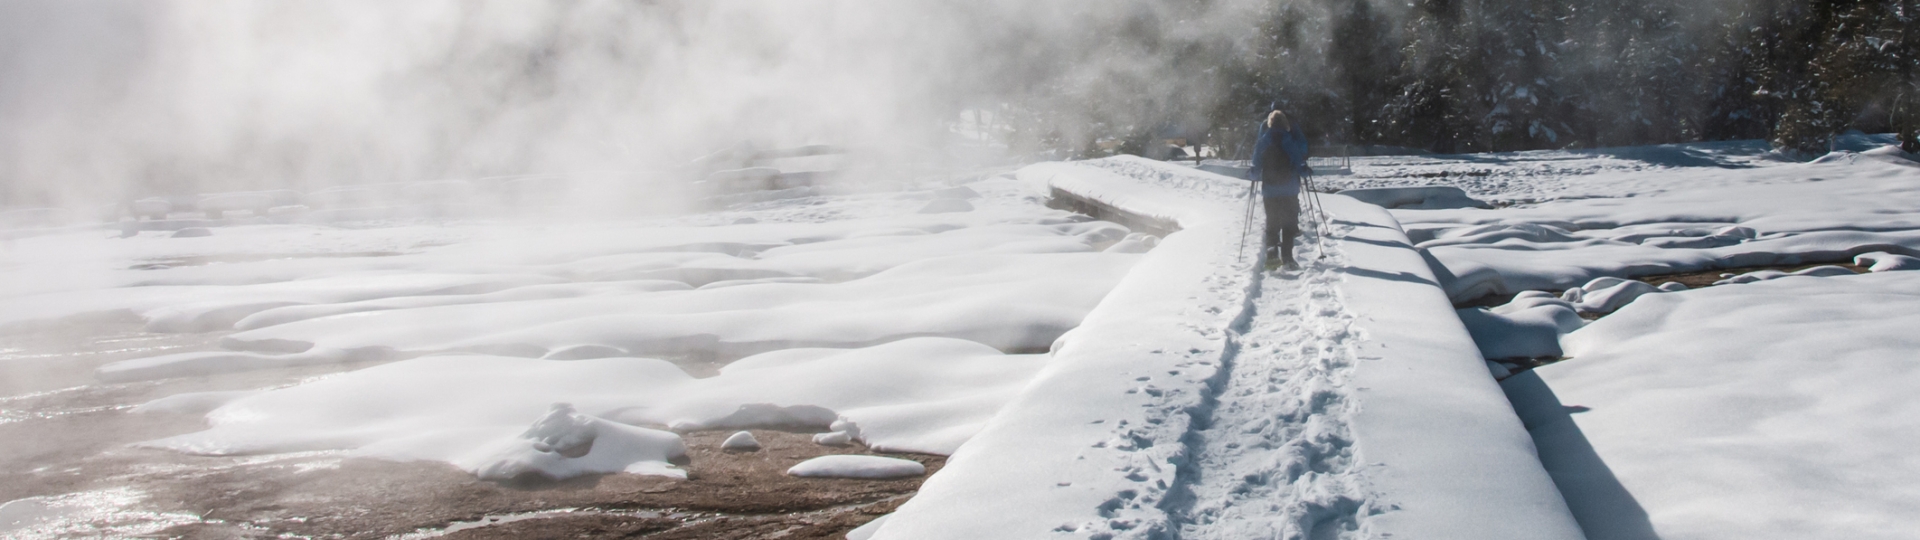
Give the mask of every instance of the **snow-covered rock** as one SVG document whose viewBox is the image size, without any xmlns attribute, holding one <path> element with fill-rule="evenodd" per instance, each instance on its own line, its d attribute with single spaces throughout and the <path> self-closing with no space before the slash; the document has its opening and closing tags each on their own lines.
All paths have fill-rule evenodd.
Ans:
<svg viewBox="0 0 1920 540">
<path fill-rule="evenodd" d="M 863 479 L 889 479 L 925 475 L 925 466 L 918 462 L 904 459 L 866 455 L 829 455 L 814 458 L 804 461 L 788 469 L 787 474 L 802 477 Z"/>
<path fill-rule="evenodd" d="M 1884 252 L 1871 252 L 1856 256 L 1853 263 L 1858 266 L 1867 266 L 1870 271 L 1875 272 L 1894 271 L 1920 269 L 1920 258 Z"/>
<path fill-rule="evenodd" d="M 827 446 L 845 446 L 852 443 L 852 436 L 846 432 L 842 431 L 832 431 L 812 435 L 812 441 L 816 444 Z"/>
<path fill-rule="evenodd" d="M 1646 294 L 1662 292 L 1661 290 L 1644 282 L 1603 277 L 1598 278 L 1581 287 L 1580 301 L 1574 305 L 1578 311 L 1590 313 L 1610 313 Z"/>
<path fill-rule="evenodd" d="M 724 440 L 721 445 L 721 450 L 750 452 L 757 451 L 762 448 L 761 444 L 753 434 L 747 431 L 738 431 Z"/>
<path fill-rule="evenodd" d="M 1146 253 L 1159 244 L 1159 237 L 1142 233 L 1132 233 L 1102 251 L 1109 253 Z"/>
<path fill-rule="evenodd" d="M 685 446 L 678 434 L 615 423 L 575 412 L 571 405 L 556 402 L 547 414 L 518 436 L 503 439 L 485 445 L 452 461 L 482 479 L 506 481 L 536 475 L 551 480 L 561 480 L 583 475 L 619 472 L 686 478 L 685 471 L 674 466 L 669 461 L 685 457 Z M 388 445 L 403 447 L 403 442 Z"/>
</svg>

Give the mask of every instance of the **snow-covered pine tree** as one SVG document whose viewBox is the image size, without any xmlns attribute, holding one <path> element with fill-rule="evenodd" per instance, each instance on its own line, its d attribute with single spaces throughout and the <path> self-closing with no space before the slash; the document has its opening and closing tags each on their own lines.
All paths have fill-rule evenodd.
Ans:
<svg viewBox="0 0 1920 540">
<path fill-rule="evenodd" d="M 1482 70 L 1481 57 L 1470 45 L 1473 30 L 1469 25 L 1471 21 L 1465 2 L 1456 0 L 1416 0 L 1409 11 L 1402 50 L 1404 82 L 1387 104 L 1387 138 L 1396 144 L 1419 147 L 1442 153 L 1477 151 L 1484 148 L 1478 139 L 1479 119 L 1485 116 L 1485 108 L 1471 97 L 1478 93 L 1474 75 Z"/>
<path fill-rule="evenodd" d="M 1483 93 L 1479 96 L 1488 112 L 1480 121 L 1489 148 L 1510 149 L 1529 149 L 1563 147 L 1571 143 L 1572 130 L 1568 122 L 1570 109 L 1562 92 L 1562 68 L 1567 42 L 1563 20 L 1572 15 L 1572 3 L 1557 1 L 1524 0 L 1485 1 L 1477 31 L 1477 47 L 1486 58 L 1477 88 Z"/>
<path fill-rule="evenodd" d="M 1335 7 L 1327 61 L 1334 73 L 1330 82 L 1336 84 L 1343 101 L 1344 121 L 1342 126 L 1329 126 L 1329 137 L 1361 144 L 1374 144 L 1383 140 L 1388 120 L 1385 113 L 1387 102 L 1403 77 L 1399 70 L 1402 65 L 1392 27 L 1386 16 L 1376 11 L 1369 0 L 1347 0 L 1345 7 Z"/>
</svg>

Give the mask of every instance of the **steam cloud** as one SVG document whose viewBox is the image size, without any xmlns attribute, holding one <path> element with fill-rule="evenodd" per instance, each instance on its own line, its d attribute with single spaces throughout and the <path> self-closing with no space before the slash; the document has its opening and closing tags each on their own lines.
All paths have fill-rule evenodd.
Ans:
<svg viewBox="0 0 1920 540">
<path fill-rule="evenodd" d="M 1233 153 L 1269 100 L 1279 99 L 1328 139 L 1474 150 L 1764 136 L 1781 112 L 1780 89 L 1708 50 L 1746 51 L 1717 29 L 1744 29 L 1754 13 L 1795 14 L 1798 0 L 1737 0 L 1670 6 L 1646 0 L 1536 4 L 1498 0 L 898 0 L 408 0 L 14 0 L 0 4 L 0 207 L 92 205 L 154 195 L 529 174 L 617 173 L 602 182 L 669 198 L 686 179 L 632 174 L 666 169 L 743 142 L 765 146 L 822 143 L 878 148 L 907 156 L 941 155 L 963 140 L 987 139 L 1025 158 L 1085 156 L 1098 140 L 1125 140 L 1129 152 L 1163 134 L 1205 134 Z M 1703 76 L 1695 61 L 1735 70 Z M 1896 29 L 1909 13 L 1879 17 Z M 1670 51 L 1696 51 L 1704 60 L 1673 57 Z M 1695 125 L 1706 114 L 1727 127 Z"/>
<path fill-rule="evenodd" d="M 957 44 L 966 31 L 915 3 L 828 1 L 625 2 L 598 0 L 571 2 L 464 1 L 28 0 L 0 5 L 0 128 L 0 206 L 43 205 L 184 192 L 271 188 L 312 189 L 329 185 L 513 174 L 656 170 L 744 140 L 766 145 L 806 143 L 940 145 L 956 112 Z"/>
</svg>

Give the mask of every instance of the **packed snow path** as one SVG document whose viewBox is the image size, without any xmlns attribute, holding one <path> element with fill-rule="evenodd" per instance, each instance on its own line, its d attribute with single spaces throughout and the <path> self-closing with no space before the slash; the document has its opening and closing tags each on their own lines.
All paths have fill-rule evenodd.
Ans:
<svg viewBox="0 0 1920 540">
<path fill-rule="evenodd" d="M 1359 534 L 1366 519 L 1382 510 L 1374 505 L 1355 460 L 1350 423 L 1354 409 L 1349 381 L 1355 358 L 1350 344 L 1352 315 L 1346 310 L 1337 288 L 1344 257 L 1334 244 L 1319 242 L 1322 232 L 1309 223 L 1299 251 L 1303 268 L 1257 278 L 1249 289 L 1244 313 L 1230 329 L 1223 364 L 1224 381 L 1214 383 L 1212 405 L 1196 418 L 1196 431 L 1188 438 L 1195 462 L 1180 479 L 1183 491 L 1174 498 L 1180 538 L 1344 538 Z M 1344 224 L 1327 233 L 1353 227 Z"/>
<path fill-rule="evenodd" d="M 1335 233 L 1327 260 L 1308 247 L 1304 271 L 1258 281 L 1240 252 L 1246 182 L 1138 157 L 1118 157 L 1087 162 L 1038 164 L 1020 170 L 1019 178 L 1142 218 L 1178 224 L 1075 329 L 1057 340 L 1042 371 L 872 536 L 874 540 L 1024 538 L 1268 538 L 1577 539 L 1583 536 L 1520 423 L 1426 262 L 1388 211 L 1343 196 L 1323 196 Z"/>
</svg>

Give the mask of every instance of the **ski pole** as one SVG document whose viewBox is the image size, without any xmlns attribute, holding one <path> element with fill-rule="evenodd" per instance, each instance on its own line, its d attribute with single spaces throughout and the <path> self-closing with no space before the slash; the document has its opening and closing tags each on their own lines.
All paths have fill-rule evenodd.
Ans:
<svg viewBox="0 0 1920 540">
<path fill-rule="evenodd" d="M 1250 179 L 1246 210 L 1243 217 L 1243 234 L 1237 254 L 1235 263 L 1244 262 L 1244 247 L 1251 230 L 1254 205 L 1254 195 L 1258 185 L 1257 181 Z"/>
<path fill-rule="evenodd" d="M 1330 225 L 1329 221 L 1324 210 L 1324 203 L 1320 198 L 1319 191 L 1309 188 L 1310 196 L 1313 200 L 1316 217 L 1316 241 L 1319 247 L 1319 258 L 1324 260 L 1327 256 L 1327 236 Z M 1310 173 L 1307 179 L 1311 187 L 1312 176 Z"/>
</svg>

